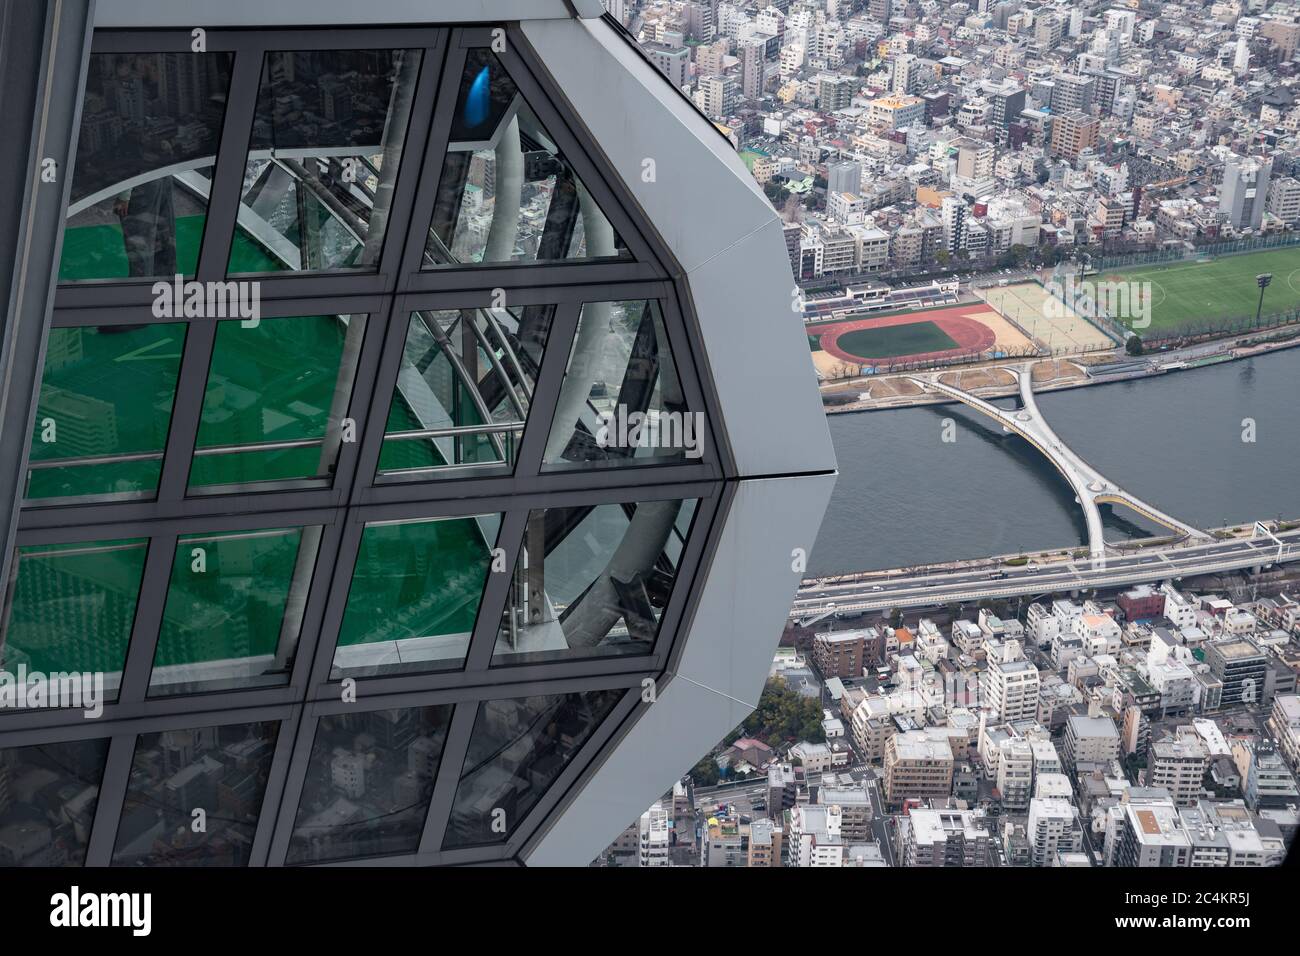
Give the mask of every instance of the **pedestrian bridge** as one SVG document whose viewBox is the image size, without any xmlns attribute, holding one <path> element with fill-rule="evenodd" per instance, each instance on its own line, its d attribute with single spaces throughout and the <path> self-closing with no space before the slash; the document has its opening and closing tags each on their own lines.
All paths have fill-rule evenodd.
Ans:
<svg viewBox="0 0 1300 956">
<path fill-rule="evenodd" d="M 1032 445 L 1052 463 L 1068 482 L 1084 512 L 1092 561 L 1104 563 L 1106 548 L 1099 504 L 1104 503 L 1119 504 L 1185 537 L 1212 540 L 1210 535 L 1168 514 L 1151 504 L 1129 493 L 1100 473 L 1062 442 L 1042 416 L 1033 394 L 1031 365 L 1005 369 L 1017 375 L 1021 409 L 1012 411 L 1004 410 L 966 391 L 939 381 L 942 373 L 935 373 L 925 377 L 909 376 L 912 381 L 923 388 L 941 393 L 966 405 L 997 421 L 1007 430 L 1018 434 Z"/>
</svg>

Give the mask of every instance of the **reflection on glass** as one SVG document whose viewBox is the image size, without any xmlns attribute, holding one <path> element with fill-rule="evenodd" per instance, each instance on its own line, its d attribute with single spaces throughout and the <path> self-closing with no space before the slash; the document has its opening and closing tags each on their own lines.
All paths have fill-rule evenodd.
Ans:
<svg viewBox="0 0 1300 956">
<path fill-rule="evenodd" d="M 268 778 L 279 726 L 275 721 L 166 731 L 138 737 L 112 859 L 113 865 L 158 866 L 247 866 Z M 203 827 L 194 826 L 201 818 Z"/>
<path fill-rule="evenodd" d="M 471 845 L 504 842 L 552 785 L 599 724 L 607 717 L 625 691 L 617 689 L 562 695 L 549 695 L 483 702 L 479 708 L 443 844 L 445 849 Z"/>
<path fill-rule="evenodd" d="M 241 207 L 228 267 L 231 273 L 327 270 L 373 270 L 377 267 L 389 217 L 421 55 L 419 50 L 272 51 L 264 60 L 258 103 L 243 182 Z"/>
<path fill-rule="evenodd" d="M 289 681 L 322 530 L 320 526 L 182 536 L 178 539 L 149 688 L 151 696 L 283 685 Z"/>
<path fill-rule="evenodd" d="M 471 517 L 371 523 L 363 531 L 330 678 L 430 671 L 459 666 L 467 652 L 501 519 L 498 513 Z"/>
<path fill-rule="evenodd" d="M 453 709 L 450 705 L 412 709 L 351 713 L 322 717 L 318 725 L 286 862 L 296 864 L 414 852 L 418 849 Z"/>
<path fill-rule="evenodd" d="M 688 409 L 658 303 L 652 300 L 584 303 L 546 447 L 543 469 L 613 467 L 699 460 L 703 452 L 704 418 L 701 412 Z"/>
<path fill-rule="evenodd" d="M 190 476 L 190 486 L 229 491 L 251 483 L 269 480 L 327 477 L 332 473 L 342 441 L 341 424 L 347 412 L 365 328 L 365 316 L 310 316 L 306 317 L 263 319 L 253 326 L 237 320 L 219 322 Z"/>
<path fill-rule="evenodd" d="M 417 472 L 460 466 L 485 466 L 508 472 L 513 465 L 554 314 L 555 306 L 527 306 L 514 309 L 472 309 L 412 313 L 388 420 L 379 466 L 384 473 Z"/>
<path fill-rule="evenodd" d="M 93 681 L 102 674 L 104 696 L 109 702 L 116 699 L 134 621 L 148 543 L 145 538 L 66 544 L 29 545 L 16 549 L 16 569 L 7 621 L 0 637 L 0 671 L 16 676 L 23 667 L 30 676 L 62 673 L 86 675 Z"/>
<path fill-rule="evenodd" d="M 480 48 L 468 52 L 425 254 L 425 266 L 510 262 L 535 262 L 628 257 L 628 251 L 597 204 L 521 96 L 494 53 Z"/>
<path fill-rule="evenodd" d="M 83 865 L 96 808 L 109 743 L 108 739 L 43 744 L 0 750 L 0 867 L 62 867 Z"/>
<path fill-rule="evenodd" d="M 516 663 L 562 658 L 651 653 L 664 607 L 668 604 L 697 500 L 675 500 L 545 509 L 530 512 L 522 550 L 516 565 L 493 659 L 494 663 Z"/>
<path fill-rule="evenodd" d="M 89 496 L 114 498 L 152 496 L 156 491 L 169 427 L 186 328 L 183 322 L 143 326 L 109 326 L 51 329 L 47 339 L 43 376 L 31 440 L 26 498 L 30 500 Z"/>
<path fill-rule="evenodd" d="M 194 275 L 203 230 L 217 142 L 222 123 L 231 69 L 230 53 L 156 53 L 92 54 L 89 61 L 68 215 L 59 268 L 60 281 Z"/>
</svg>

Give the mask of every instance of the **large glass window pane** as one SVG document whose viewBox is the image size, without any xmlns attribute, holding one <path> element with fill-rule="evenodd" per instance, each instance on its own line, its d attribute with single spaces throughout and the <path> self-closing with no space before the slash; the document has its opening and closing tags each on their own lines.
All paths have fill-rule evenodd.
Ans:
<svg viewBox="0 0 1300 956">
<path fill-rule="evenodd" d="M 323 716 L 318 724 L 286 862 L 297 864 L 415 852 L 418 848 L 443 751 L 453 708 L 449 705 Z"/>
<path fill-rule="evenodd" d="M 493 659 L 494 663 L 518 663 L 551 659 L 651 653 L 660 619 L 670 599 L 697 500 L 672 500 L 535 510 L 530 513 L 522 550 L 515 569 Z"/>
<path fill-rule="evenodd" d="M 59 267 L 60 281 L 194 275 L 203 231 L 217 143 L 224 114 L 232 61 L 229 53 L 184 53 L 92 54 L 89 61 L 68 214 Z"/>
<path fill-rule="evenodd" d="M 365 315 L 263 319 L 253 326 L 237 320 L 219 322 L 190 475 L 191 490 L 231 491 L 261 480 L 328 478 L 333 471 L 342 442 L 341 424 L 348 410 L 365 329 Z"/>
<path fill-rule="evenodd" d="M 182 322 L 142 326 L 107 326 L 51 329 L 47 339 L 44 369 L 30 446 L 28 480 L 25 496 L 28 500 L 80 497 L 150 497 L 156 492 L 172 411 L 186 328 Z"/>
<path fill-rule="evenodd" d="M 702 456 L 705 426 L 703 413 L 689 409 L 681 385 L 659 305 L 653 300 L 584 303 L 547 443 L 543 470 L 641 465 L 697 460 Z"/>
<path fill-rule="evenodd" d="M 7 619 L 0 641 L 0 671 L 16 676 L 25 668 L 29 685 L 38 674 L 42 679 L 52 674 L 84 675 L 95 682 L 101 674 L 104 700 L 116 700 L 134 621 L 148 543 L 144 538 L 67 544 L 30 545 L 17 548 Z M 83 692 L 97 693 L 82 680 Z M 77 702 L 64 702 L 64 706 L 77 706 Z"/>
<path fill-rule="evenodd" d="M 500 514 L 489 514 L 469 517 L 371 523 L 363 531 L 331 672 L 331 679 L 456 668 L 463 661 L 473 629 L 500 525 Z"/>
<path fill-rule="evenodd" d="M 507 309 L 475 309 L 417 312 L 411 315 L 379 464 L 380 472 L 412 474 L 461 466 L 507 473 L 512 470 L 556 307 L 547 304 Z"/>
<path fill-rule="evenodd" d="M 248 864 L 280 726 L 275 721 L 166 731 L 138 737 L 112 859 L 114 865 L 157 866 L 243 866 Z"/>
<path fill-rule="evenodd" d="M 107 739 L 52 743 L 0 750 L 0 867 L 58 867 L 83 865 L 95 812 L 109 743 Z"/>
<path fill-rule="evenodd" d="M 151 696 L 283 685 L 289 681 L 322 531 L 320 526 L 181 536 L 178 540 L 149 688 Z"/>
<path fill-rule="evenodd" d="M 412 96 L 421 61 L 420 50 L 271 51 L 265 58 L 253 131 L 244 176 L 241 205 L 228 265 L 230 273 L 269 273 L 281 271 L 376 270 L 384 240 L 407 129 Z"/>
<path fill-rule="evenodd" d="M 462 78 L 448 149 L 441 175 L 434 214 L 425 250 L 425 267 L 482 263 L 527 262 L 628 258 L 629 252 L 606 217 L 491 51 L 482 48 L 469 51 Z"/>
<path fill-rule="evenodd" d="M 563 695 L 543 695 L 518 699 L 489 701 L 480 704 L 443 844 L 445 848 L 503 842 L 539 801 L 598 726 L 607 717 L 625 691 L 616 689 Z"/>
</svg>

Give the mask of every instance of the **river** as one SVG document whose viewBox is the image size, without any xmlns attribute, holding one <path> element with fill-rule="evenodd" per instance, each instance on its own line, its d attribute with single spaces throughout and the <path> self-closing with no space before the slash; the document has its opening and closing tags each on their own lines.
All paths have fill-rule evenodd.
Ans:
<svg viewBox="0 0 1300 956">
<path fill-rule="evenodd" d="M 1063 478 L 1029 444 L 962 405 L 946 405 L 829 415 L 829 425 L 841 472 L 810 561 L 810 575 L 901 567 L 1020 551 L 1079 547 L 1087 540 L 1082 515 Z M 1063 441 L 1119 486 L 1184 520 L 1203 527 L 1275 517 L 1300 517 L 1300 347 L 1243 360 L 1158 376 L 1039 395 L 1039 409 Z M 1103 508 L 1108 541 L 1155 532 L 1159 529 L 1126 511 Z M 1253 421 L 1254 442 L 1243 441 L 1246 418 Z M 952 442 L 943 441 L 946 419 L 952 419 Z"/>
</svg>

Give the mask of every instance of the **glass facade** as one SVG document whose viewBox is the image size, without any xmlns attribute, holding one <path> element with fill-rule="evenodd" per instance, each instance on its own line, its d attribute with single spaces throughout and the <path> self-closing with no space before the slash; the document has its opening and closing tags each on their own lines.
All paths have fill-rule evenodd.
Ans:
<svg viewBox="0 0 1300 956">
<path fill-rule="evenodd" d="M 412 853 L 418 848 L 446 742 L 452 708 L 446 705 L 412 709 L 396 709 L 322 718 L 317 727 L 286 862 L 296 864 Z"/>
<path fill-rule="evenodd" d="M 138 736 L 132 760 L 130 778 L 111 863 L 118 866 L 238 866 L 247 865 L 267 783 L 279 725 L 271 722 L 166 731 Z"/>
<path fill-rule="evenodd" d="M 498 514 L 463 518 L 421 520 L 367 525 L 362 535 L 347 603 L 330 677 L 409 672 L 459 666 L 469 645 L 500 522 Z"/>
<path fill-rule="evenodd" d="M 92 53 L 87 76 L 67 223 L 58 274 L 61 282 L 194 275 L 204 230 L 218 144 L 231 77 L 231 53 L 157 53 Z"/>
<path fill-rule="evenodd" d="M 237 229 L 228 260 L 229 272 L 250 274 L 283 271 L 376 270 L 388 223 L 395 181 L 401 162 L 412 97 L 422 58 L 421 50 L 315 50 L 267 52 L 264 62 L 242 192 Z"/>
<path fill-rule="evenodd" d="M 365 315 L 276 318 L 259 321 L 230 320 L 219 322 L 190 475 L 191 488 L 217 491 L 244 487 L 262 481 L 329 478 L 341 444 L 341 422 L 352 394 L 356 358 L 365 330 Z"/>
<path fill-rule="evenodd" d="M 38 408 L 31 435 L 26 496 L 30 499 L 152 497 L 156 492 L 169 428 L 186 329 L 183 323 L 142 326 L 110 325 L 52 329 L 48 338 Z"/>
<path fill-rule="evenodd" d="M 0 607 L 0 668 L 35 686 L 54 674 L 99 696 L 0 699 L 0 862 L 140 866 L 310 865 L 363 859 L 402 864 L 515 860 L 624 720 L 640 706 L 642 681 L 665 673 L 720 502 L 725 463 L 701 437 L 706 408 L 678 282 L 608 171 L 547 87 L 521 36 L 495 52 L 490 29 L 365 30 L 296 32 L 207 31 L 207 53 L 189 53 L 189 32 L 96 33 L 54 304 L 32 420 L 16 425 L 29 447 L 16 537 Z M 658 420 L 647 443 L 602 428 L 625 410 Z"/>
<path fill-rule="evenodd" d="M 594 199 L 532 110 L 494 52 L 479 48 L 467 53 L 451 125 L 451 137 L 441 174 L 435 212 L 425 248 L 425 267 L 628 257 L 627 249 Z"/>
<path fill-rule="evenodd" d="M 515 463 L 554 313 L 554 306 L 530 306 L 519 309 L 469 309 L 412 313 L 409 321 L 400 369 L 389 412 L 379 466 L 382 473 L 421 477 L 424 472 L 452 473 L 448 469 L 467 468 L 476 473 L 510 473 Z"/>
<path fill-rule="evenodd" d="M 80 866 L 84 864 L 109 745 L 107 739 L 90 739 L 64 743 L 49 743 L 0 750 L 0 773 L 5 799 L 0 805 L 0 865 L 30 867 Z"/>
</svg>

